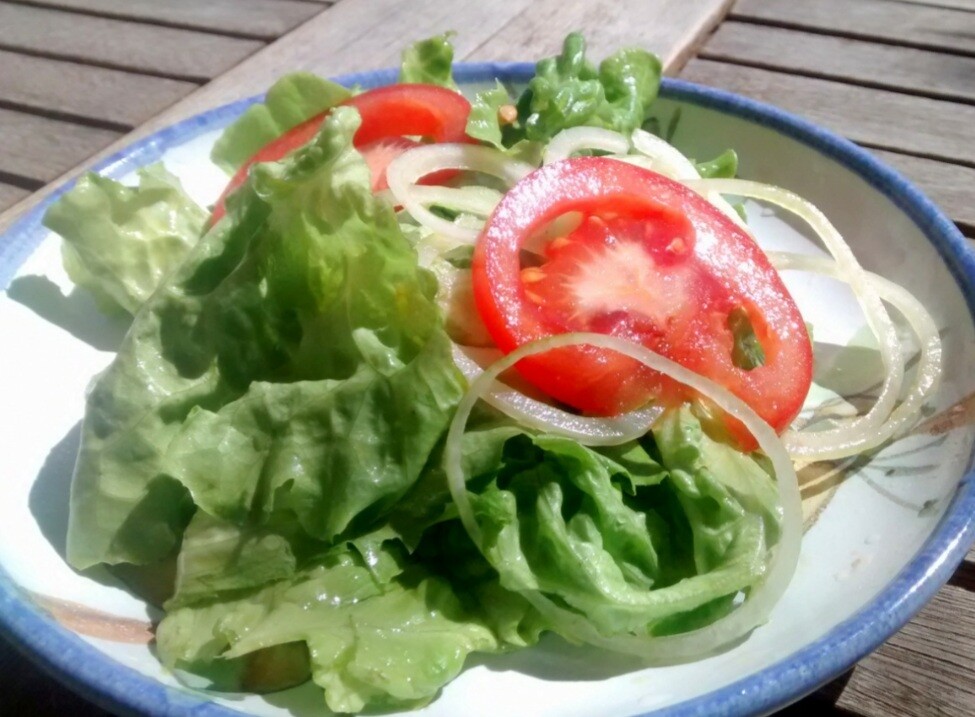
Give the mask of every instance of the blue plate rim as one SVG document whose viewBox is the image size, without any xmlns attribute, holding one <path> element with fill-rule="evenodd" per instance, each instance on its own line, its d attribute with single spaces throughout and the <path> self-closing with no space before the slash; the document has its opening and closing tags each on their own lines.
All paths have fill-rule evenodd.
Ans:
<svg viewBox="0 0 975 717">
<path fill-rule="evenodd" d="M 698 697 L 634 717 L 693 717 L 762 714 L 791 703 L 842 672 L 878 646 L 917 613 L 953 573 L 975 538 L 975 471 L 970 470 L 962 478 L 954 496 L 937 527 L 911 561 L 867 605 L 819 639 L 765 669 Z M 231 717 L 243 713 L 210 701 L 202 694 L 168 686 L 116 662 L 57 623 L 33 603 L 0 567 L 0 633 L 66 685 L 100 706 L 128 714 L 161 717 Z M 665 77 L 660 95 L 734 115 L 791 137 L 847 167 L 888 198 L 915 223 L 944 259 L 975 317 L 975 256 L 954 224 L 911 182 L 848 140 L 777 107 L 728 92 Z M 93 166 L 93 170 L 115 178 L 160 158 L 166 150 L 223 125 L 260 99 L 259 95 L 217 107 L 174 124 L 132 144 Z M 46 209 L 74 184 L 68 181 L 14 223 L 0 239 L 0 285 L 4 290 L 15 272 L 45 236 L 40 223 Z M 498 78 L 515 82 L 528 80 L 534 72 L 533 63 L 464 63 L 455 65 L 455 77 L 462 83 L 488 81 Z M 397 70 L 389 69 L 344 75 L 336 79 L 346 85 L 376 86 L 396 81 Z"/>
</svg>

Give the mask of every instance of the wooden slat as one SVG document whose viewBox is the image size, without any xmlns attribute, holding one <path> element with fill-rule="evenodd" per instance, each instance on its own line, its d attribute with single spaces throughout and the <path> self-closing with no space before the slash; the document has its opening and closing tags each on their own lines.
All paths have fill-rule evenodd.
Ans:
<svg viewBox="0 0 975 717">
<path fill-rule="evenodd" d="M 161 128 L 191 115 L 250 94 L 261 92 L 283 73 L 295 69 L 309 69 L 327 75 L 397 64 L 402 47 L 411 40 L 452 29 L 460 29 L 455 39 L 458 60 L 473 58 L 477 52 L 501 52 L 501 45 L 512 28 L 507 27 L 508 21 L 531 5 L 535 10 L 522 15 L 522 20 L 544 29 L 542 18 L 551 17 L 551 8 L 525 0 L 510 0 L 502 5 L 485 3 L 481 0 L 459 0 L 448 6 L 438 0 L 414 0 L 408 4 L 390 0 L 358 0 L 339 2 L 204 87 L 194 92 L 86 162 L 87 165 Z M 686 54 L 684 47 L 696 38 L 695 24 L 689 19 L 682 28 L 675 22 L 665 22 L 658 17 L 657 22 L 674 26 L 668 45 L 658 43 L 654 50 L 675 63 Z M 0 215 L 0 232 L 14 220 L 16 215 L 41 199 L 56 186 L 84 169 L 78 166 L 51 187 L 47 187 L 10 211 Z M 612 13 L 625 17 L 630 13 L 642 12 L 643 0 L 628 0 L 613 5 Z M 567 3 L 563 11 L 581 19 L 589 13 L 584 3 Z M 540 45 L 558 47 L 552 35 L 540 37 Z M 524 59 L 534 59 L 542 53 L 535 49 Z M 605 48 L 599 40 L 594 48 L 596 55 Z M 464 18 L 463 27 L 457 26 L 459 16 Z M 679 3 L 667 5 L 679 11 Z M 405 34 L 403 28 L 416 28 Z"/>
<path fill-rule="evenodd" d="M 156 23 L 174 27 L 203 30 L 223 34 L 273 40 L 323 10 L 318 5 L 290 0 L 168 0 L 162 2 L 157 0 L 16 0 L 31 5 L 77 11 L 106 17 Z"/>
<path fill-rule="evenodd" d="M 876 651 L 857 664 L 836 703 L 839 708 L 864 717 L 880 717 L 961 716 L 975 714 L 975 593 L 949 585 L 942 588 L 932 601 L 907 625 Z"/>
<path fill-rule="evenodd" d="M 975 202 L 972 197 L 975 192 L 975 169 L 883 150 L 870 150 L 879 158 L 901 172 L 943 209 L 948 216 L 965 230 L 975 229 Z"/>
<path fill-rule="evenodd" d="M 29 195 L 30 191 L 20 187 L 0 182 L 0 212 Z"/>
<path fill-rule="evenodd" d="M 260 41 L 225 37 L 194 31 L 154 26 L 0 2 L 0 49 L 13 50 L 38 55 L 201 82 L 216 76 L 263 46 Z"/>
<path fill-rule="evenodd" d="M 964 57 L 911 48 L 906 48 L 740 22 L 724 22 L 698 55 L 703 58 L 728 61 L 796 72 L 816 76 L 952 100 L 975 102 L 975 57 Z"/>
<path fill-rule="evenodd" d="M 904 3 L 922 5 L 963 10 L 971 12 L 975 12 L 975 0 L 885 0 L 889 2 L 900 2 Z"/>
<path fill-rule="evenodd" d="M 89 119 L 108 125 L 119 125 L 130 129 L 196 89 L 197 85 L 188 82 L 150 76 L 38 57 L 0 50 L 0 102 L 32 109 L 49 115 Z"/>
<path fill-rule="evenodd" d="M 90 127 L 0 108 L 0 172 L 40 181 L 50 181 L 85 158 L 108 145 L 120 136 L 120 132 Z"/>
<path fill-rule="evenodd" d="M 971 140 L 971 128 L 975 126 L 975 106 L 954 103 L 753 68 L 705 60 L 692 60 L 681 75 L 685 79 L 722 88 L 780 106 L 866 145 L 961 163 L 975 164 L 975 144 Z"/>
<path fill-rule="evenodd" d="M 503 29 L 474 51 L 468 59 L 477 60 L 516 61 L 532 60 L 557 53 L 566 34 L 584 27 L 590 57 L 597 60 L 624 46 L 638 46 L 659 54 L 669 74 L 676 74 L 699 44 L 723 18 L 734 0 L 661 0 L 657 2 L 631 2 L 614 4 L 610 10 L 604 3 L 582 2 L 567 2 L 563 0 L 539 0 L 510 19 Z"/>
<path fill-rule="evenodd" d="M 798 2 L 791 0 L 738 0 L 732 11 L 732 17 L 799 28 L 813 29 L 831 34 L 892 42 L 909 46 L 940 50 L 949 49 L 967 54 L 975 54 L 975 13 L 947 8 L 879 0 L 805 0 Z"/>
</svg>

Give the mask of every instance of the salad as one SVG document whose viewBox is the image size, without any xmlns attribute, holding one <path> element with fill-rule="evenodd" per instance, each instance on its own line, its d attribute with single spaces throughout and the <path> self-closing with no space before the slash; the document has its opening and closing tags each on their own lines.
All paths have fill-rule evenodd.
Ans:
<svg viewBox="0 0 975 717">
<path fill-rule="evenodd" d="M 131 326 L 113 362 L 91 385 L 71 494 L 67 560 L 79 571 L 100 564 L 141 566 L 164 613 L 155 633 L 159 658 L 186 683 L 220 690 L 267 692 L 314 680 L 332 711 L 349 713 L 421 706 L 459 673 L 469 655 L 530 648 L 545 634 L 634 655 L 647 664 L 697 659 L 729 648 L 764 621 L 795 571 L 803 522 L 794 466 L 873 451 L 911 426 L 937 385 L 941 356 L 937 330 L 924 308 L 904 289 L 864 270 L 822 212 L 787 190 L 738 179 L 735 152 L 695 162 L 668 143 L 650 116 L 660 81 L 660 62 L 645 50 L 623 49 L 594 66 L 579 35 L 571 34 L 558 57 L 541 60 L 528 87 L 518 93 L 500 83 L 468 100 L 452 80 L 450 37 L 430 38 L 406 49 L 399 84 L 373 89 L 346 88 L 304 72 L 284 77 L 222 133 L 211 156 L 228 174 L 228 187 L 212 208 L 198 206 L 161 164 L 141 169 L 136 187 L 89 174 L 49 209 L 44 223 L 64 238 L 64 267 L 110 313 L 131 314 Z M 823 272 L 851 285 L 874 334 L 884 370 L 875 402 L 864 411 L 820 422 L 796 421 L 810 392 L 814 357 L 810 331 L 778 272 L 788 270 Z M 822 240 L 823 256 L 764 254 L 749 231 L 743 206 L 725 198 L 760 200 L 797 214 Z M 917 356 L 908 372 L 900 332 L 884 304 L 893 306 L 915 337 Z"/>
</svg>

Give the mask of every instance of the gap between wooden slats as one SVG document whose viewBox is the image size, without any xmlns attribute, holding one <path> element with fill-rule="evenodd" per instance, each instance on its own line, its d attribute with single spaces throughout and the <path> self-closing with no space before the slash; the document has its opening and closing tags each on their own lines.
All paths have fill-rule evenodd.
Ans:
<svg viewBox="0 0 975 717">
<path fill-rule="evenodd" d="M 109 144 L 120 136 L 120 132 L 86 126 L 4 109 L 0 109 L 0 173 L 45 183 L 57 177 L 66 170 Z"/>
<path fill-rule="evenodd" d="M 0 50 L 0 105 L 15 109 L 22 108 L 47 116 L 78 121 L 124 131 L 139 124 L 198 87 L 193 83 L 26 55 Z"/>
<path fill-rule="evenodd" d="M 17 186 L 0 182 L 0 212 L 29 195 L 32 191 L 27 189 Z"/>
<path fill-rule="evenodd" d="M 73 11 L 89 15 L 130 20 L 178 28 L 202 30 L 220 35 L 266 40 L 273 40 L 323 10 L 320 5 L 289 0 L 169 0 L 161 2 L 157 0 L 7 0 L 12 3 Z"/>
<path fill-rule="evenodd" d="M 975 55 L 975 12 L 886 0 L 802 0 L 738 0 L 731 13 L 731 18 L 775 25 L 813 30 L 833 35 L 877 40 L 900 45 Z"/>
<path fill-rule="evenodd" d="M 260 41 L 225 37 L 194 31 L 169 28 L 0 2 L 0 49 L 12 50 L 35 55 L 198 82 L 204 82 L 230 68 L 263 46 Z"/>
<path fill-rule="evenodd" d="M 682 78 L 735 92 L 777 105 L 863 144 L 975 167 L 975 145 L 971 141 L 971 128 L 975 126 L 975 106 L 925 98 L 738 65 L 696 59 L 687 64 Z"/>
<path fill-rule="evenodd" d="M 964 57 L 911 48 L 906 48 L 773 27 L 730 21 L 723 23 L 699 54 L 699 58 L 718 60 L 770 69 L 786 70 L 795 73 L 943 99 L 975 103 L 975 57 Z"/>
</svg>

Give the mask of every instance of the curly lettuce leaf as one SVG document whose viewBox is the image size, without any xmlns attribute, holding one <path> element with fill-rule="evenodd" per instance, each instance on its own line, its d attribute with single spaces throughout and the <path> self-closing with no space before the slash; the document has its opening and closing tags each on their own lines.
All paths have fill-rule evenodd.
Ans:
<svg viewBox="0 0 975 717">
<path fill-rule="evenodd" d="M 585 41 L 580 33 L 571 33 L 565 39 L 562 52 L 558 57 L 542 59 L 536 66 L 536 74 L 518 103 L 519 117 L 526 139 L 544 143 L 564 129 L 583 125 L 607 128 L 626 134 L 641 126 L 648 116 L 649 109 L 658 92 L 662 68 L 659 59 L 651 53 L 635 48 L 623 48 L 602 61 L 598 69 L 585 57 Z"/>
<path fill-rule="evenodd" d="M 774 482 L 755 460 L 707 437 L 689 409 L 669 413 L 655 426 L 651 445 L 634 444 L 606 455 L 564 438 L 545 436 L 504 438 L 503 459 L 494 470 L 470 479 L 472 505 L 484 536 L 483 548 L 503 587 L 514 592 L 538 591 L 587 619 L 600 634 L 649 634 L 687 630 L 716 617 L 729 608 L 736 593 L 756 585 L 766 572 L 769 546 L 777 540 L 780 515 Z"/>
<path fill-rule="evenodd" d="M 737 153 L 732 149 L 727 149 L 712 160 L 697 163 L 696 168 L 702 178 L 732 178 L 736 177 L 738 169 L 738 160 Z"/>
<path fill-rule="evenodd" d="M 460 672 L 467 655 L 475 651 L 496 651 L 500 645 L 493 632 L 469 611 L 444 580 L 419 571 L 382 583 L 355 554 L 339 552 L 290 581 L 283 581 L 233 601 L 175 609 L 164 618 L 157 631 L 157 646 L 165 665 L 206 673 L 215 662 L 235 660 L 277 646 L 299 643 L 307 644 L 312 679 L 324 689 L 328 707 L 337 712 L 414 707 L 424 704 Z"/>
<path fill-rule="evenodd" d="M 507 90 L 500 81 L 496 81 L 496 87 L 478 92 L 471 104 L 471 110 L 466 127 L 466 133 L 470 137 L 492 145 L 499 149 L 503 150 L 507 147 L 504 142 L 504 125 L 500 119 L 501 108 L 512 104 L 512 100 Z"/>
<path fill-rule="evenodd" d="M 371 194 L 368 168 L 351 143 L 360 120 L 354 109 L 340 108 L 331 113 L 317 139 L 282 163 L 261 165 L 228 205 L 229 218 L 216 226 L 139 313 L 115 360 L 90 391 L 73 487 L 68 542 L 68 560 L 79 569 L 101 562 L 149 563 L 163 558 L 177 545 L 195 505 L 226 522 L 238 522 L 246 516 L 262 522 L 286 512 L 314 538 L 327 541 L 357 524 L 376 520 L 413 486 L 445 427 L 466 383 L 451 361 L 449 345 L 435 301 L 434 277 L 418 267 L 414 251 L 400 231 L 391 207 Z"/>
<path fill-rule="evenodd" d="M 102 309 L 110 313 L 126 312 L 134 315 L 169 273 L 180 264 L 197 241 L 209 214 L 186 195 L 178 179 L 158 163 L 138 170 L 138 186 L 131 187 L 93 173 L 82 176 L 75 186 L 49 208 L 43 219 L 44 225 L 63 237 L 62 256 L 67 274 L 75 283 L 91 292 Z"/>
<path fill-rule="evenodd" d="M 241 116 L 228 126 L 216 141 L 210 155 L 213 162 L 229 174 L 233 174 L 262 147 L 299 124 L 337 105 L 352 95 L 347 88 L 308 72 L 296 72 L 281 77 L 268 91 L 263 102 L 251 106 Z"/>
<path fill-rule="evenodd" d="M 400 83 L 418 83 L 433 84 L 457 90 L 458 87 L 452 76 L 452 65 L 454 49 L 450 40 L 452 33 L 445 33 L 410 44 L 403 52 L 399 79 Z"/>
</svg>

